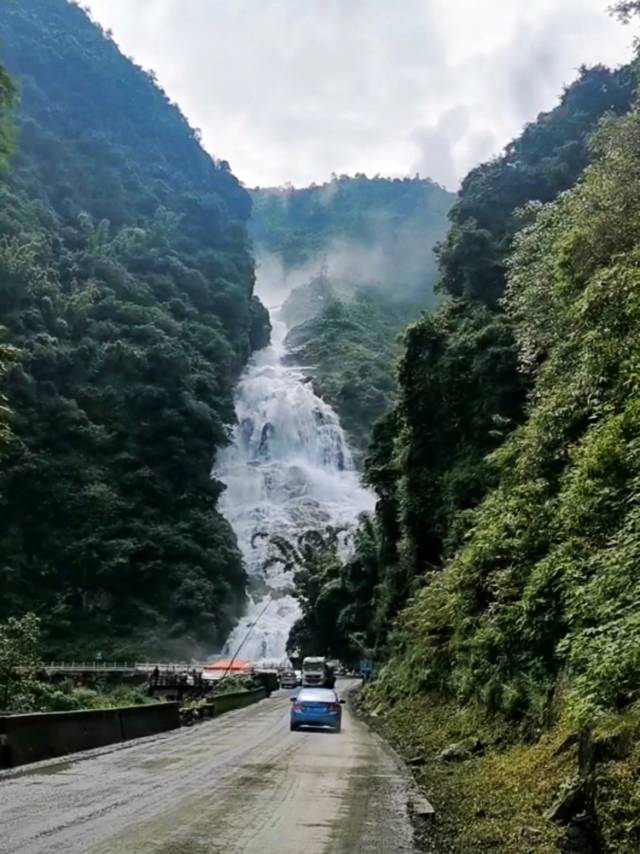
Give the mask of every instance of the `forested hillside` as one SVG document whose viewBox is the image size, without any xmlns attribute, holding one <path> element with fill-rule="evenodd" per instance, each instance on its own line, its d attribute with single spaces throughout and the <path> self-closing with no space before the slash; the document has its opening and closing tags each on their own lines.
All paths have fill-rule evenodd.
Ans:
<svg viewBox="0 0 640 854">
<path fill-rule="evenodd" d="M 400 617 L 382 690 L 431 692 L 468 710 L 481 709 L 505 732 L 514 721 L 536 746 L 525 752 L 517 743 L 501 760 L 493 795 L 535 815 L 536 798 L 559 828 L 556 843 L 562 851 L 632 852 L 640 848 L 638 800 L 640 668 L 640 594 L 637 571 L 639 482 L 637 469 L 639 388 L 638 383 L 638 251 L 640 244 L 640 115 L 636 106 L 623 118 L 606 118 L 590 147 L 594 160 L 571 190 L 553 203 L 529 205 L 507 265 L 503 321 L 513 335 L 520 377 L 529 394 L 517 425 L 483 462 L 474 502 L 442 529 L 449 543 L 445 565 L 419 563 L 424 538 L 408 514 L 400 519 L 416 572 L 428 571 L 416 596 Z M 403 364 L 403 389 L 414 383 L 424 349 L 414 328 Z M 526 761 L 532 797 L 519 796 L 509 774 Z M 416 483 L 408 474 L 399 489 L 405 508 L 418 507 Z M 580 749 L 572 771 L 566 742 L 580 732 Z M 409 461 L 416 444 L 418 420 L 403 445 Z M 464 735 L 479 727 L 468 714 L 457 721 Z M 555 839 L 550 823 L 537 818 L 541 838 Z"/>
<path fill-rule="evenodd" d="M 253 293 L 254 271 L 246 229 L 252 202 L 224 162 L 215 162 L 201 149 L 197 134 L 148 73 L 133 65 L 79 7 L 64 0 L 23 0 L 0 5 L 0 55 L 18 89 L 16 154 L 0 178 L 0 321 L 13 440 L 5 450 L 5 426 L 0 425 L 4 455 L 0 472 L 0 617 L 35 609 L 45 622 L 48 654 L 177 654 L 221 642 L 243 604 L 245 575 L 232 531 L 215 509 L 222 485 L 209 478 L 216 448 L 224 444 L 233 416 L 233 385 L 251 350 L 268 341 L 268 318 Z M 2 124 L 0 158 L 6 162 L 12 136 Z M 0 86 L 4 109 L 12 88 L 3 73 Z"/>
<path fill-rule="evenodd" d="M 296 289 L 284 306 L 284 318 L 295 315 L 293 308 L 299 301 L 294 297 L 311 293 L 323 295 L 322 304 L 293 327 L 288 334 L 286 342 L 291 351 L 290 357 L 293 362 L 310 366 L 315 391 L 339 412 L 342 425 L 347 431 L 356 450 L 362 453 L 366 450 L 375 421 L 389 411 L 394 402 L 396 393 L 395 368 L 400 352 L 400 332 L 420 311 L 415 304 L 389 301 L 367 288 L 316 276 L 307 286 Z"/>
<path fill-rule="evenodd" d="M 254 205 L 251 228 L 258 259 L 273 285 L 289 292 L 282 314 L 291 330 L 287 341 L 298 361 L 314 366 L 314 385 L 317 392 L 335 407 L 356 448 L 365 451 L 374 421 L 389 410 L 395 398 L 395 364 L 400 351 L 399 332 L 425 308 L 434 305 L 437 268 L 434 248 L 445 236 L 452 195 L 429 179 L 390 179 L 360 175 L 334 177 L 326 184 L 301 189 L 281 188 L 252 190 Z"/>
<path fill-rule="evenodd" d="M 622 120 L 608 119 L 598 131 L 595 142 L 596 159 L 573 189 L 551 205 L 530 208 L 531 223 L 518 235 L 509 265 L 505 308 L 515 333 L 521 369 L 533 384 L 524 422 L 490 459 L 496 483 L 476 510 L 465 517 L 465 538 L 453 559 L 420 593 L 403 620 L 411 655 L 405 660 L 423 686 L 437 687 L 504 713 L 540 717 L 561 672 L 568 676 L 567 699 L 576 718 L 589 720 L 604 712 L 623 709 L 639 698 L 640 674 L 640 591 L 637 572 L 639 495 L 637 450 L 639 438 L 638 327 L 640 321 L 638 255 L 640 244 L 640 113 L 636 108 Z"/>
<path fill-rule="evenodd" d="M 0 169 L 6 169 L 14 149 L 15 128 L 13 118 L 13 111 L 16 99 L 16 92 L 15 85 L 5 69 L 0 66 Z M 3 384 L 10 364 L 15 358 L 15 351 L 0 339 L 0 462 L 10 443 L 11 436 L 10 419 L 10 411 L 7 406 L 7 401 L 3 391 Z M 0 334 L 2 330 L 0 326 Z"/>
<path fill-rule="evenodd" d="M 376 425 L 365 474 L 379 496 L 376 519 L 362 521 L 354 555 L 346 564 L 332 549 L 319 549 L 314 584 L 304 584 L 304 616 L 294 635 L 316 644 L 327 635 L 334 654 L 355 657 L 365 651 L 386 662 L 370 702 L 396 703 L 387 730 L 415 752 L 444 748 L 455 737 L 472 736 L 458 747 L 462 761 L 476 750 L 487 755 L 453 774 L 425 761 L 425 781 L 453 803 L 449 829 L 460 851 L 519 851 L 530 820 L 535 851 L 555 850 L 552 819 L 562 828 L 560 851 L 636 851 L 640 845 L 637 798 L 640 624 L 637 575 L 638 483 L 638 248 L 640 244 L 640 116 L 634 104 L 636 65 L 613 72 L 601 67 L 584 70 L 553 111 L 540 117 L 496 159 L 470 172 L 451 212 L 451 229 L 440 250 L 442 304 L 409 327 L 404 337 L 397 406 Z M 580 739 L 580 779 L 567 789 L 572 762 Z M 517 784 L 524 774 L 530 781 L 529 792 Z M 562 806 L 544 816 L 556 796 Z"/>
<path fill-rule="evenodd" d="M 368 579 L 358 595 L 360 615 L 354 625 L 347 619 L 347 632 L 367 632 L 367 645 L 383 651 L 392 619 L 430 570 L 437 571 L 466 539 L 469 523 L 466 512 L 477 505 L 498 480 L 491 455 L 526 418 L 526 398 L 532 382 L 531 373 L 523 372 L 513 321 L 502 305 L 509 255 L 515 233 L 525 224 L 519 210 L 528 202 L 547 202 L 574 184 L 592 156 L 591 135 L 605 113 L 622 114 L 630 108 L 636 79 L 632 67 L 615 72 L 599 67 L 583 71 L 578 81 L 567 90 L 555 110 L 542 115 L 508 146 L 502 157 L 476 168 L 467 176 L 450 214 L 451 228 L 440 250 L 442 304 L 413 324 L 405 333 L 398 375 L 398 402 L 391 412 L 375 425 L 364 474 L 378 494 L 377 524 L 371 534 L 378 544 L 367 552 L 368 569 L 359 573 L 362 583 Z"/>
<path fill-rule="evenodd" d="M 330 274 L 342 279 L 372 286 L 401 301 L 414 301 L 424 306 L 433 301 L 433 288 L 437 274 L 432 248 L 446 233 L 446 217 L 453 201 L 453 195 L 430 180 L 418 178 L 390 179 L 359 174 L 353 177 L 336 175 L 327 183 L 299 189 L 289 187 L 259 188 L 252 191 L 253 213 L 250 227 L 258 255 L 269 253 L 279 257 L 285 275 L 294 283 L 303 283 L 326 262 Z"/>
</svg>

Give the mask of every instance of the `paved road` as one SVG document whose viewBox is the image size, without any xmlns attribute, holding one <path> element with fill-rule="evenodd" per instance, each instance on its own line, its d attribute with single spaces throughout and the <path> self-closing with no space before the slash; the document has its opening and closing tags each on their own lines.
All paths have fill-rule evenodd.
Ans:
<svg viewBox="0 0 640 854">
<path fill-rule="evenodd" d="M 281 691 L 268 700 L 192 728 L 0 773 L 0 853 L 5 854 L 258 854 L 402 854 L 413 851 L 412 834 L 407 816 L 405 777 L 393 754 L 345 708 L 342 733 L 304 732 L 291 733 L 288 728 L 289 694 Z"/>
</svg>

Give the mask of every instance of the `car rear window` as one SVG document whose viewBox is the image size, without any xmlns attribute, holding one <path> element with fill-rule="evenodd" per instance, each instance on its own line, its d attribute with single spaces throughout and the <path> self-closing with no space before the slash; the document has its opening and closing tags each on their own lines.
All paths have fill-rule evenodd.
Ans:
<svg viewBox="0 0 640 854">
<path fill-rule="evenodd" d="M 337 700 L 337 696 L 334 691 L 327 689 L 304 689 L 298 692 L 297 699 L 300 702 L 316 702 L 335 703 Z"/>
</svg>

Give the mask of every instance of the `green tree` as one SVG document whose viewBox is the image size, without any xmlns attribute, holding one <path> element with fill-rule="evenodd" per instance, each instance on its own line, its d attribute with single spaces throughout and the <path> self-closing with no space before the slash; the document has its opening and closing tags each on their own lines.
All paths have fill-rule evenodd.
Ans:
<svg viewBox="0 0 640 854">
<path fill-rule="evenodd" d="M 279 563 L 284 571 L 292 574 L 295 595 L 301 606 L 302 616 L 293 627 L 289 637 L 287 647 L 288 651 L 299 650 L 301 655 L 322 654 L 350 661 L 354 653 L 346 627 L 341 620 L 342 613 L 351 604 L 353 592 L 346 582 L 344 558 L 340 556 L 341 548 L 346 545 L 352 534 L 347 527 L 328 526 L 322 530 L 310 529 L 302 532 L 293 542 L 281 536 L 269 536 L 267 532 L 260 532 L 253 537 L 253 545 L 259 538 L 268 539 L 270 553 L 263 565 L 265 569 Z"/>
<path fill-rule="evenodd" d="M 0 624 L 0 698 L 0 708 L 8 709 L 11 692 L 17 693 L 34 678 L 40 663 L 41 649 L 41 642 L 40 621 L 34 614 L 30 613 L 19 619 L 12 617 Z"/>
<path fill-rule="evenodd" d="M 61 0 L 26 0 L 0 5 L 0 40 L 5 65 L 22 93 L 15 119 L 21 131 L 12 170 L 0 175 L 0 322 L 4 343 L 20 356 L 7 366 L 3 386 L 15 439 L 4 451 L 0 477 L 0 618 L 37 611 L 50 654 L 160 655 L 193 656 L 222 643 L 243 609 L 246 577 L 233 532 L 216 508 L 223 486 L 210 476 L 217 450 L 225 444 L 234 418 L 233 387 L 252 349 L 269 340 L 268 316 L 253 294 L 255 272 L 246 228 L 252 201 L 227 166 L 206 154 L 185 118 L 150 77 L 123 56 L 112 41 L 78 5 Z"/>
<path fill-rule="evenodd" d="M 526 400 L 531 391 L 531 374 L 522 370 L 522 358 L 512 319 L 503 306 L 510 256 L 517 236 L 528 220 L 521 209 L 532 203 L 547 203 L 575 184 L 593 155 L 590 138 L 603 116 L 628 112 L 633 98 L 635 65 L 612 71 L 599 66 L 583 70 L 578 80 L 565 91 L 558 106 L 527 126 L 521 135 L 506 147 L 504 155 L 478 167 L 467 176 L 450 214 L 451 228 L 440 249 L 442 305 L 418 319 L 405 333 L 399 364 L 397 399 L 391 415 L 376 428 L 365 465 L 365 476 L 381 497 L 376 513 L 387 560 L 378 595 L 388 611 L 388 627 L 408 599 L 463 546 L 468 535 L 468 515 L 496 484 L 495 453 L 526 418 Z"/>
<path fill-rule="evenodd" d="M 640 392 L 638 381 L 640 312 L 638 265 L 640 238 L 640 113 L 636 108 L 623 118 L 604 121 L 594 143 L 595 161 L 574 188 L 551 204 L 531 208 L 529 225 L 516 237 L 504 305 L 514 330 L 522 365 L 533 385 L 525 420 L 493 454 L 494 483 L 478 506 L 464 515 L 465 538 L 441 572 L 428 574 L 426 584 L 400 618 L 397 679 L 484 704 L 488 709 L 539 722 L 562 681 L 562 694 L 575 718 L 585 722 L 626 708 L 640 698 L 640 642 L 638 561 Z"/>
</svg>

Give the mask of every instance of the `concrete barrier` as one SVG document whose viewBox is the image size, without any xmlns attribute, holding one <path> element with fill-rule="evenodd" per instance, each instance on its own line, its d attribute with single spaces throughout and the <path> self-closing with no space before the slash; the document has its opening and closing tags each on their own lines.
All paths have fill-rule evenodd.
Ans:
<svg viewBox="0 0 640 854">
<path fill-rule="evenodd" d="M 151 735 L 180 727 L 179 703 L 170 702 L 123 708 L 118 710 L 121 726 L 122 740 L 128 740 Z"/>
<path fill-rule="evenodd" d="M 0 768 L 12 767 L 150 735 L 180 727 L 179 704 L 172 702 L 114 709 L 77 711 L 0 716 Z M 212 697 L 204 707 L 204 715 L 213 717 L 256 703 L 266 697 L 266 689 L 261 687 L 249 691 L 233 692 Z"/>
<path fill-rule="evenodd" d="M 55 713 L 31 714 L 8 716 L 0 719 L 0 730 L 5 747 L 4 760 L 10 767 L 114 743 L 121 740 L 121 728 L 117 713 L 112 710 L 78 711 Z"/>
<path fill-rule="evenodd" d="M 116 709 L 25 714 L 0 717 L 0 767 L 12 767 L 80 751 L 103 746 L 176 728 L 180 725 L 178 703 L 164 703 Z"/>
<path fill-rule="evenodd" d="M 266 689 L 262 687 L 253 690 L 241 692 L 232 692 L 225 694 L 221 694 L 213 697 L 206 703 L 208 715 L 217 716 L 226 712 L 242 708 L 266 698 Z"/>
</svg>

